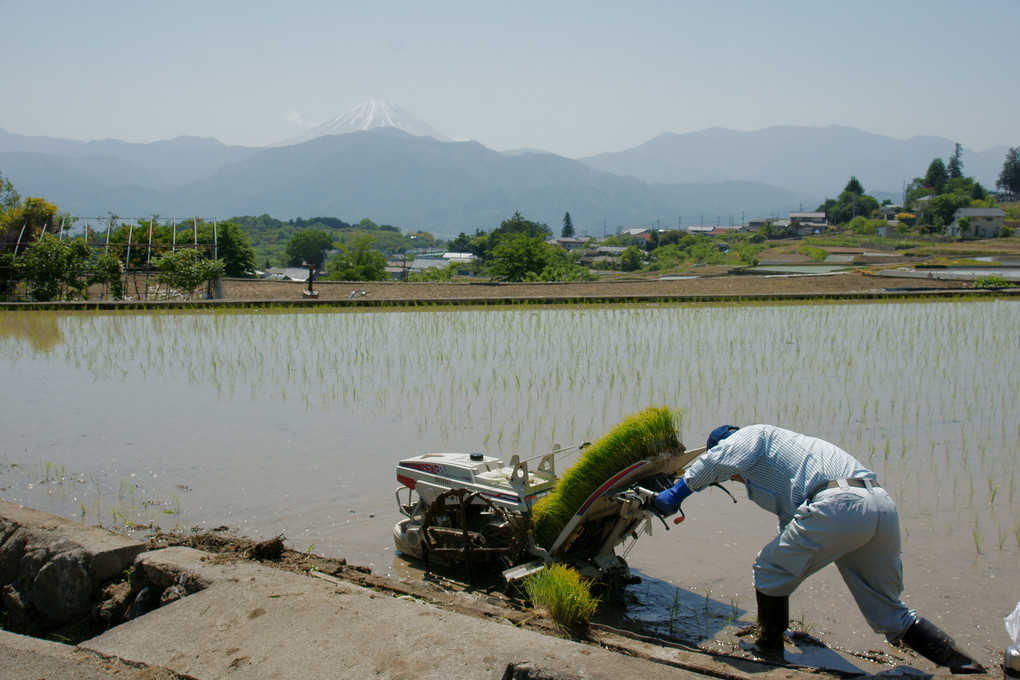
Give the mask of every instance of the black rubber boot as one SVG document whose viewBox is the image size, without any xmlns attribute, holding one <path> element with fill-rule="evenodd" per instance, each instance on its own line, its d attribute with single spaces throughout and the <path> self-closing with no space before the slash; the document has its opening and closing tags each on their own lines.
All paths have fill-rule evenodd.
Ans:
<svg viewBox="0 0 1020 680">
<path fill-rule="evenodd" d="M 938 665 L 948 667 L 953 674 L 961 674 L 984 673 L 985 669 L 977 662 L 957 647 L 955 641 L 948 635 L 929 621 L 919 617 L 916 622 L 909 627 L 901 639 L 904 644 L 922 656 Z"/>
<path fill-rule="evenodd" d="M 789 597 L 770 596 L 756 590 L 759 633 L 755 643 L 758 649 L 759 654 L 764 660 L 776 663 L 785 663 L 784 650 L 784 634 L 789 624 Z"/>
</svg>

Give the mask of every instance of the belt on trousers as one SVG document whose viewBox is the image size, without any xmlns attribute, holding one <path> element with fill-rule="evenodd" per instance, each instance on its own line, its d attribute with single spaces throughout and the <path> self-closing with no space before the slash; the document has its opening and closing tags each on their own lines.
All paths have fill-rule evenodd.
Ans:
<svg viewBox="0 0 1020 680">
<path fill-rule="evenodd" d="M 881 485 L 876 481 L 868 479 L 863 479 L 850 478 L 846 479 L 841 479 L 825 482 L 815 487 L 808 496 L 808 500 L 813 500 L 816 495 L 822 491 L 841 487 L 843 485 L 848 487 L 867 488 L 869 485 L 873 488 L 881 488 Z"/>
</svg>

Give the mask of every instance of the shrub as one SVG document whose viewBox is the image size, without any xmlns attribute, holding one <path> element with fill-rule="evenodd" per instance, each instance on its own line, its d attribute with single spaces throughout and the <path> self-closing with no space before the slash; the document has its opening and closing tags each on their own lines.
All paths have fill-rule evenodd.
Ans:
<svg viewBox="0 0 1020 680">
<path fill-rule="evenodd" d="M 416 272 L 410 273 L 407 280 L 411 282 L 447 282 L 452 281 L 455 274 L 457 273 L 459 265 L 451 262 L 444 267 L 432 267 Z"/>
<path fill-rule="evenodd" d="M 802 254 L 812 259 L 813 261 L 820 262 L 824 261 L 828 256 L 828 252 L 821 248 L 809 245 L 802 245 L 798 247 L 798 253 Z"/>
<path fill-rule="evenodd" d="M 202 257 L 195 249 L 181 249 L 169 253 L 153 260 L 153 265 L 159 272 L 157 279 L 159 283 L 175 290 L 185 298 L 191 298 L 198 287 L 208 281 L 221 277 L 224 271 L 224 265 L 222 260 L 209 260 Z"/>
<path fill-rule="evenodd" d="M 88 285 L 102 285 L 107 289 L 111 298 L 117 300 L 124 299 L 124 273 L 123 266 L 116 256 L 108 254 L 98 254 L 93 256 L 90 265 L 91 274 L 88 280 Z"/>
<path fill-rule="evenodd" d="M 84 292 L 87 287 L 84 277 L 88 260 L 91 254 L 91 248 L 81 239 L 60 239 L 52 234 L 45 234 L 14 261 L 15 277 L 24 282 L 27 294 L 33 299 L 39 301 L 56 301 L 77 297 L 84 297 Z"/>
<path fill-rule="evenodd" d="M 1014 287 L 1015 284 L 1008 281 L 1002 277 L 997 275 L 987 275 L 975 279 L 974 284 L 975 288 L 1001 289 Z"/>
</svg>

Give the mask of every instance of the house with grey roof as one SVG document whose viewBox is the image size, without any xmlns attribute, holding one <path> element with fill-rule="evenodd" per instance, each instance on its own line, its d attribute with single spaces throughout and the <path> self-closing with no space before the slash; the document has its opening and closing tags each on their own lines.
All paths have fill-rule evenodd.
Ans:
<svg viewBox="0 0 1020 680">
<path fill-rule="evenodd" d="M 997 238 L 1001 232 L 1005 216 L 1004 211 L 999 208 L 960 208 L 955 212 L 953 222 L 945 228 L 947 235 L 956 237 L 967 235 L 977 238 Z M 962 227 L 961 222 L 965 217 L 969 222 L 969 226 L 965 231 Z"/>
</svg>

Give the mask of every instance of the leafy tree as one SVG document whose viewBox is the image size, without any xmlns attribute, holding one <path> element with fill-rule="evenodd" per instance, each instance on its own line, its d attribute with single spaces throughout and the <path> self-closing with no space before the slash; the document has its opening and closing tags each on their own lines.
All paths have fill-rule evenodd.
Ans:
<svg viewBox="0 0 1020 680">
<path fill-rule="evenodd" d="M 493 249 L 491 260 L 488 267 L 490 276 L 496 281 L 513 282 L 522 282 L 530 279 L 536 279 L 550 262 L 551 249 L 542 236 L 529 236 L 524 230 L 504 235 Z"/>
<path fill-rule="evenodd" d="M 569 212 L 566 212 L 564 216 L 561 234 L 561 238 L 570 238 L 574 237 L 575 233 L 571 217 Z"/>
<path fill-rule="evenodd" d="M 469 236 L 462 231 L 458 236 L 450 241 L 447 245 L 448 250 L 454 252 L 468 252 L 469 245 L 472 237 Z"/>
<path fill-rule="evenodd" d="M 20 233 L 20 225 L 16 224 L 16 219 L 13 213 L 20 204 L 21 198 L 11 182 L 0 173 L 0 253 L 6 247 L 16 241 Z"/>
<path fill-rule="evenodd" d="M 960 236 L 961 238 L 965 236 L 969 233 L 971 226 L 971 218 L 968 216 L 964 216 L 959 219 L 958 223 L 960 231 Z"/>
<path fill-rule="evenodd" d="M 60 239 L 55 235 L 47 233 L 42 236 L 14 261 L 16 276 L 25 283 L 27 293 L 32 299 L 40 301 L 53 301 L 77 297 L 84 298 L 88 284 L 85 276 L 87 263 L 92 253 L 91 248 L 81 239 Z"/>
<path fill-rule="evenodd" d="M 0 212 L 5 212 L 17 206 L 20 202 L 20 196 L 9 179 L 5 178 L 0 172 Z"/>
<path fill-rule="evenodd" d="M 925 184 L 933 189 L 936 195 L 941 194 L 945 185 L 949 178 L 949 175 L 945 165 L 941 158 L 934 158 L 930 164 L 925 176 Z"/>
<path fill-rule="evenodd" d="M 372 248 L 373 241 L 372 237 L 365 235 L 349 245 L 341 244 L 339 248 L 339 253 L 330 260 L 327 268 L 329 280 L 356 281 L 382 281 L 387 279 L 389 275 L 385 272 L 386 258 L 382 253 Z"/>
<path fill-rule="evenodd" d="M 647 243 L 647 249 L 649 252 L 660 246 L 660 237 L 659 233 L 657 229 L 652 229 Z"/>
<path fill-rule="evenodd" d="M 478 230 L 475 236 L 470 239 L 465 251 L 475 255 L 478 261 L 483 263 L 491 258 L 493 244 L 498 240 L 491 234 Z"/>
<path fill-rule="evenodd" d="M 0 300 L 6 300 L 17 284 L 19 279 L 16 273 L 15 262 L 15 258 L 12 252 L 6 252 L 0 251 Z"/>
<path fill-rule="evenodd" d="M 679 238 L 668 231 L 659 242 L 667 242 L 651 252 L 655 267 L 660 270 L 665 270 L 674 268 L 686 262 L 714 264 L 725 262 L 725 257 L 716 244 L 713 238 L 702 235 L 693 235 L 682 232 Z M 754 254 L 761 250 L 761 246 L 755 246 Z M 748 252 L 748 257 L 753 257 L 752 253 Z"/>
<path fill-rule="evenodd" d="M 115 227 L 111 226 L 108 243 L 112 246 L 111 250 L 122 262 L 131 267 L 148 264 L 154 259 L 170 251 L 173 247 L 175 237 L 172 226 L 160 223 L 156 217 L 150 220 L 139 220 L 136 224 L 126 223 Z M 186 230 L 175 235 L 178 243 L 191 243 L 193 239 L 192 231 Z M 110 217 L 111 221 L 116 221 L 117 217 Z"/>
<path fill-rule="evenodd" d="M 951 223 L 957 210 L 961 208 L 969 207 L 971 203 L 969 195 L 962 193 L 946 193 L 935 196 L 931 199 L 930 208 L 933 222 L 938 219 L 942 225 Z"/>
<path fill-rule="evenodd" d="M 621 270 L 626 272 L 637 271 L 642 267 L 643 261 L 643 252 L 635 245 L 630 245 L 625 248 L 620 257 L 620 264 Z"/>
<path fill-rule="evenodd" d="M 152 264 L 158 270 L 157 281 L 161 284 L 175 290 L 185 298 L 191 298 L 198 287 L 204 283 L 222 277 L 225 269 L 222 260 L 212 260 L 204 258 L 195 248 L 183 248 L 168 253 L 153 260 Z"/>
<path fill-rule="evenodd" d="M 500 227 L 493 232 L 496 235 L 523 233 L 530 237 L 546 237 L 551 236 L 552 232 L 548 226 L 542 223 L 533 222 L 524 218 L 519 211 L 515 211 L 515 213 L 508 219 L 501 222 Z"/>
<path fill-rule="evenodd" d="M 694 262 L 704 264 L 723 264 L 725 261 L 725 255 L 713 244 L 708 239 L 697 244 L 690 249 L 691 258 Z"/>
<path fill-rule="evenodd" d="M 408 281 L 413 282 L 443 282 L 452 281 L 458 270 L 459 266 L 456 262 L 451 262 L 444 267 L 430 267 L 421 271 L 412 273 L 408 277 Z"/>
<path fill-rule="evenodd" d="M 120 260 L 111 254 L 95 252 L 89 264 L 90 275 L 88 281 L 88 285 L 102 285 L 109 293 L 110 297 L 116 300 L 123 300 L 125 287 L 124 270 Z"/>
<path fill-rule="evenodd" d="M 859 196 L 864 196 L 864 190 L 863 186 L 855 176 L 852 176 L 844 188 L 843 193 L 850 193 Z"/>
<path fill-rule="evenodd" d="M 319 216 L 307 219 L 297 218 L 289 223 L 299 230 L 311 229 L 312 228 L 339 230 L 345 230 L 354 228 L 354 226 L 334 217 Z M 367 221 L 366 225 L 371 225 L 372 229 L 376 227 L 375 223 L 366 218 L 362 222 Z"/>
<path fill-rule="evenodd" d="M 542 223 L 538 223 L 525 219 L 518 210 L 508 219 L 502 221 L 499 227 L 489 233 L 477 230 L 475 237 L 471 238 L 468 244 L 467 251 L 472 253 L 483 263 L 487 263 L 493 258 L 496 247 L 506 238 L 511 235 L 522 234 L 530 238 L 539 238 L 544 239 L 552 234 L 551 228 Z"/>
<path fill-rule="evenodd" d="M 786 238 L 792 235 L 792 227 L 776 225 L 771 222 L 766 222 L 759 233 L 766 239 L 775 239 Z M 830 208 L 830 203 L 833 207 L 838 203 L 833 199 L 828 199 L 825 204 L 819 207 L 819 212 L 826 212 L 827 216 L 831 215 L 835 215 L 834 208 Z M 829 221 L 834 224 L 836 223 L 832 217 L 828 217 Z"/>
<path fill-rule="evenodd" d="M 326 252 L 334 246 L 334 238 L 322 230 L 304 230 L 291 237 L 287 244 L 285 251 L 290 266 L 301 266 L 307 263 L 317 269 L 321 268 L 325 259 Z"/>
<path fill-rule="evenodd" d="M 849 222 L 847 226 L 848 230 L 854 233 L 861 234 L 876 234 L 879 228 L 887 225 L 886 221 L 879 219 L 869 219 L 859 215 Z"/>
<path fill-rule="evenodd" d="M 436 238 L 432 233 L 418 230 L 408 235 L 413 239 L 418 241 L 418 247 L 434 247 L 436 243 Z"/>
<path fill-rule="evenodd" d="M 919 199 L 933 195 L 934 191 L 930 188 L 925 186 L 925 180 L 921 177 L 916 177 L 907 186 L 904 198 L 903 206 L 920 212 L 922 207 L 918 202 Z"/>
<path fill-rule="evenodd" d="M 707 237 L 691 234 L 690 232 L 678 230 L 669 230 L 660 236 L 659 241 L 659 246 L 663 247 L 671 245 L 676 245 L 683 249 L 687 249 L 699 240 Z"/>
<path fill-rule="evenodd" d="M 741 262 L 750 265 L 756 265 L 759 261 L 759 254 L 764 249 L 763 245 L 751 243 L 737 243 L 735 249 Z"/>
<path fill-rule="evenodd" d="M 538 280 L 550 282 L 591 281 L 599 279 L 592 271 L 585 267 L 574 264 L 566 260 L 553 257 L 551 262 L 547 265 L 538 276 Z"/>
<path fill-rule="evenodd" d="M 1003 166 L 997 181 L 996 186 L 1014 195 L 1020 193 L 1020 147 L 1012 147 L 1007 152 Z"/>
<path fill-rule="evenodd" d="M 958 179 L 963 177 L 962 169 L 963 167 L 961 159 L 962 149 L 960 144 L 956 142 L 954 152 L 949 161 L 947 171 L 949 179 Z"/>
<path fill-rule="evenodd" d="M 214 225 L 210 223 L 200 223 L 198 231 L 198 244 L 211 244 L 215 241 L 217 245 L 216 258 L 224 262 L 224 275 L 228 277 L 241 278 L 254 278 L 257 267 L 257 257 L 251 241 L 237 222 L 230 220 L 216 223 L 214 235 Z"/>
<path fill-rule="evenodd" d="M 21 200 L 8 181 L 4 180 L 0 182 L 0 234 L 0 247 L 13 248 L 20 241 L 20 249 L 37 240 L 40 234 L 57 222 L 58 211 L 57 206 L 42 198 L 30 197 Z"/>
<path fill-rule="evenodd" d="M 878 200 L 865 194 L 863 186 L 853 175 L 837 199 L 828 199 L 818 208 L 818 212 L 825 212 L 828 222 L 835 225 L 847 224 L 857 215 L 870 216 L 879 210 Z M 767 238 L 782 237 L 772 235 L 772 230 L 777 229 L 773 227 L 765 234 Z"/>
<path fill-rule="evenodd" d="M 650 253 L 655 268 L 661 271 L 672 269 L 680 266 L 689 259 L 688 252 L 679 243 L 669 243 L 671 244 L 661 246 Z"/>
</svg>

